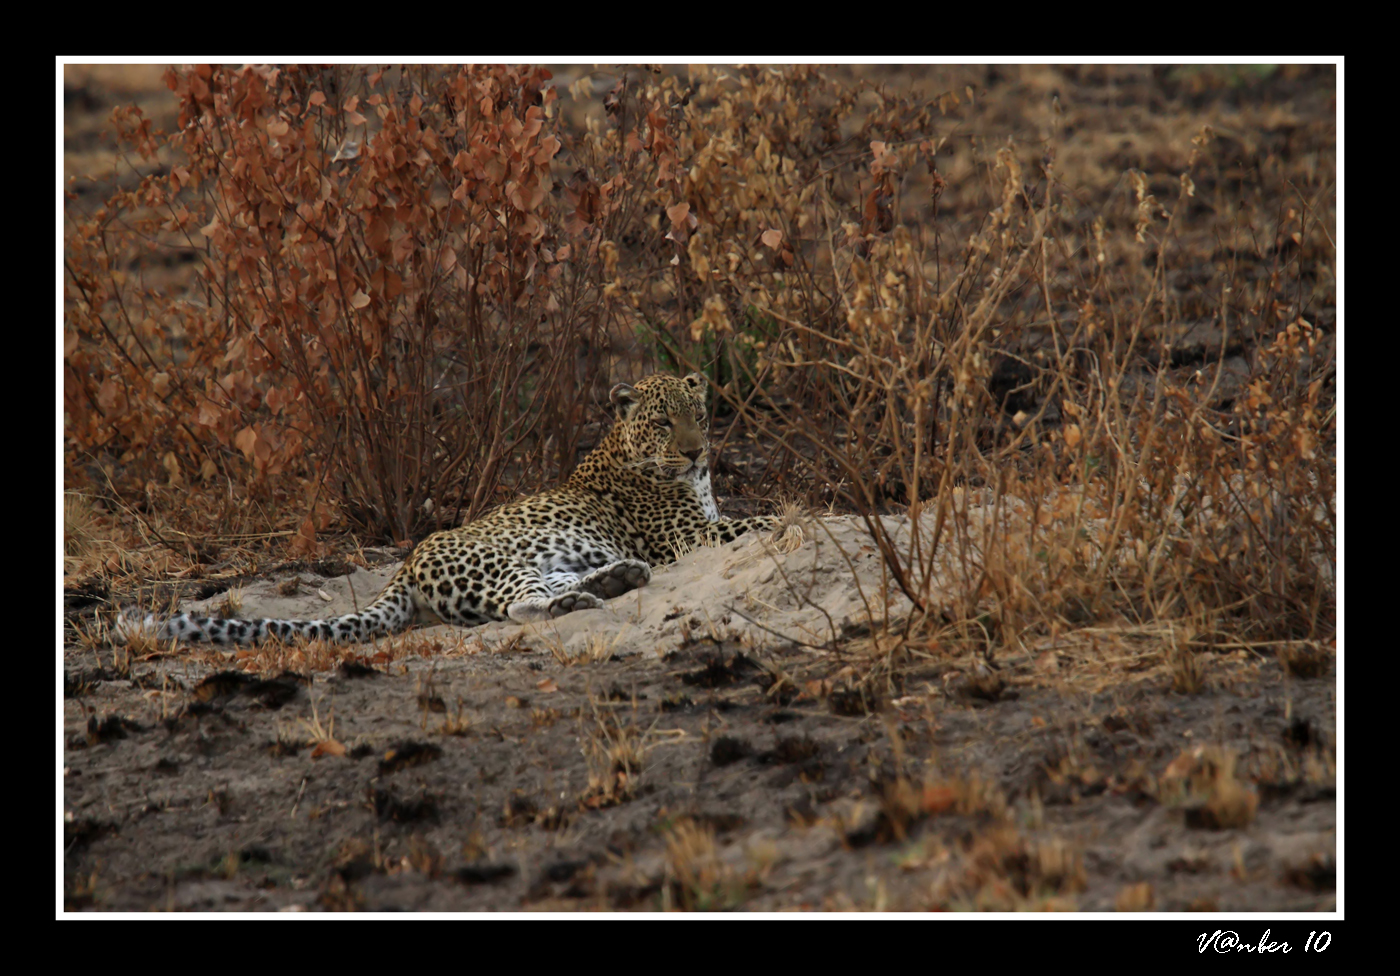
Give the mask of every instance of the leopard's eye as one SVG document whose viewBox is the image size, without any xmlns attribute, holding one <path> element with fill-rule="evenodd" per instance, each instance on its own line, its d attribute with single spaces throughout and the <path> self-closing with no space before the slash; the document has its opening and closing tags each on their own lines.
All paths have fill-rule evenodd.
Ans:
<svg viewBox="0 0 1400 976">
<path fill-rule="evenodd" d="M 673 425 L 670 420 L 666 418 L 657 418 L 653 420 L 653 424 L 659 428 L 668 429 Z"/>
</svg>

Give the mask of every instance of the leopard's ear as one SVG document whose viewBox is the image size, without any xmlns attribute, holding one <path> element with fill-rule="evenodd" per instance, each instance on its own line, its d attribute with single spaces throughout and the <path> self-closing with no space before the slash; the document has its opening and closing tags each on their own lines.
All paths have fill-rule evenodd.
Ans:
<svg viewBox="0 0 1400 976">
<path fill-rule="evenodd" d="M 621 415 L 625 418 L 629 417 L 639 400 L 639 395 L 633 386 L 623 383 L 619 383 L 610 390 L 609 397 L 611 403 L 616 406 L 621 405 Z"/>
<path fill-rule="evenodd" d="M 698 372 L 692 372 L 684 377 L 683 380 L 692 390 L 703 391 L 707 389 L 707 384 L 704 376 Z"/>
</svg>

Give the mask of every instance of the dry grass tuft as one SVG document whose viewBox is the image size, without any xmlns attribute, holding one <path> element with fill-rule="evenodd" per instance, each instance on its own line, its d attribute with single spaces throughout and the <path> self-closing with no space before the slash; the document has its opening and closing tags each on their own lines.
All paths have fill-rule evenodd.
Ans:
<svg viewBox="0 0 1400 976">
<path fill-rule="evenodd" d="M 779 523 L 772 532 L 771 544 L 778 553 L 786 554 L 796 551 L 807 541 L 810 533 L 809 527 L 810 517 L 801 503 L 791 500 L 783 503 L 779 516 Z"/>
<path fill-rule="evenodd" d="M 624 723 L 607 703 L 591 696 L 592 716 L 587 720 L 580 714 L 580 740 L 589 772 L 587 786 L 578 799 L 581 809 L 599 809 L 626 803 L 636 794 L 639 778 L 649 746 L 646 731 L 637 726 L 633 717 Z"/>
<path fill-rule="evenodd" d="M 1170 659 L 1172 681 L 1171 686 L 1173 691 L 1179 694 L 1195 695 L 1206 689 L 1205 668 L 1202 654 L 1185 646 L 1179 646 L 1172 649 Z"/>
<path fill-rule="evenodd" d="M 1237 757 L 1234 753 L 1216 746 L 1198 746 L 1182 753 L 1169 764 L 1157 783 L 1157 797 L 1164 805 L 1183 811 L 1187 826 L 1216 830 L 1243 827 L 1253 821 L 1259 802 L 1258 792 L 1235 777 Z"/>
<path fill-rule="evenodd" d="M 65 568 L 71 562 L 76 565 L 89 555 L 95 546 L 98 530 L 98 519 L 90 497 L 80 492 L 66 491 L 64 495 L 63 516 Z"/>
<path fill-rule="evenodd" d="M 124 575 L 143 562 L 132 550 L 131 541 L 125 532 L 115 524 L 111 516 L 99 510 L 91 495 L 80 491 L 65 491 L 63 496 L 64 566 L 64 577 L 82 577 L 94 574 L 109 574 Z"/>
<path fill-rule="evenodd" d="M 1155 906 L 1155 894 L 1151 882 L 1140 882 L 1140 883 L 1124 886 L 1119 892 L 1115 900 L 1115 910 L 1119 912 L 1145 912 L 1152 911 Z"/>
<path fill-rule="evenodd" d="M 1306 680 L 1320 678 L 1327 674 L 1330 667 L 1333 655 L 1320 641 L 1296 641 L 1283 644 L 1278 648 L 1277 655 L 1281 664 L 1290 675 Z"/>
<path fill-rule="evenodd" d="M 688 818 L 682 818 L 671 825 L 664 835 L 665 849 L 665 883 L 662 889 L 662 910 L 703 911 L 725 911 L 739 907 L 757 883 L 751 872 L 741 873 L 726 863 L 720 856 L 713 828 Z"/>
<path fill-rule="evenodd" d="M 998 911 L 1071 911 L 1077 908 L 1073 896 L 1087 888 L 1087 879 L 1082 852 L 1076 844 L 1058 837 L 1027 838 L 1012 826 L 992 826 L 969 839 L 966 846 L 963 868 L 959 875 L 934 887 L 934 901 L 957 910 Z"/>
<path fill-rule="evenodd" d="M 557 638 L 550 637 L 543 639 L 552 656 L 559 664 L 566 666 L 597 664 L 611 660 L 628 632 L 628 627 L 624 626 L 615 634 L 610 637 L 605 634 L 591 634 L 587 635 L 581 648 L 575 653 L 571 654 Z"/>
<path fill-rule="evenodd" d="M 232 587 L 224 593 L 223 598 L 214 610 L 214 616 L 224 619 L 235 619 L 239 617 L 243 609 L 244 591 L 243 587 Z"/>
</svg>

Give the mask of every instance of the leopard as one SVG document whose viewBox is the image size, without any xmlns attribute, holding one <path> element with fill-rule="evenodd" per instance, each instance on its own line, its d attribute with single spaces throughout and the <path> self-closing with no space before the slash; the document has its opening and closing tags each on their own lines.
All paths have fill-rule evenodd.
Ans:
<svg viewBox="0 0 1400 976">
<path fill-rule="evenodd" d="M 118 630 L 140 630 L 158 639 L 235 645 L 298 638 L 357 644 L 404 631 L 414 624 L 446 623 L 467 628 L 493 621 L 537 622 L 596 607 L 648 584 L 655 567 L 666 565 L 700 547 L 725 545 L 748 533 L 778 528 L 781 517 L 762 515 L 731 519 L 721 515 L 711 489 L 707 378 L 694 371 L 683 377 L 659 373 L 611 387 L 609 399 L 619 414 L 615 424 L 560 486 L 506 503 L 461 526 L 429 534 L 413 550 L 374 601 L 362 610 L 327 619 L 230 619 L 178 615 L 160 621 L 153 615 L 130 617 Z"/>
</svg>

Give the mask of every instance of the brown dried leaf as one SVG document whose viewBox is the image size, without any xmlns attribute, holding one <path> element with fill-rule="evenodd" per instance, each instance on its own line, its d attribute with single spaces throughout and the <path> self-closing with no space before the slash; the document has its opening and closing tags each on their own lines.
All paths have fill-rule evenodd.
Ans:
<svg viewBox="0 0 1400 976">
<path fill-rule="evenodd" d="M 307 516 L 289 545 L 289 553 L 296 557 L 308 556 L 316 552 L 316 532 L 311 518 Z"/>
<path fill-rule="evenodd" d="M 333 739 L 325 739 L 318 743 L 311 754 L 311 759 L 318 759 L 326 755 L 343 757 L 346 753 L 346 747 L 338 741 Z"/>
<path fill-rule="evenodd" d="M 938 814 L 953 808 L 957 801 L 957 793 L 952 787 L 945 785 L 925 785 L 922 792 L 921 805 L 924 812 L 931 814 Z"/>
<path fill-rule="evenodd" d="M 251 461 L 254 457 L 258 441 L 258 435 L 256 430 L 250 426 L 242 429 L 235 435 L 234 444 Z"/>
<path fill-rule="evenodd" d="M 688 203 L 681 203 L 667 208 L 667 214 L 673 227 L 679 230 L 684 229 L 686 224 L 686 219 L 690 211 L 690 207 Z"/>
</svg>

